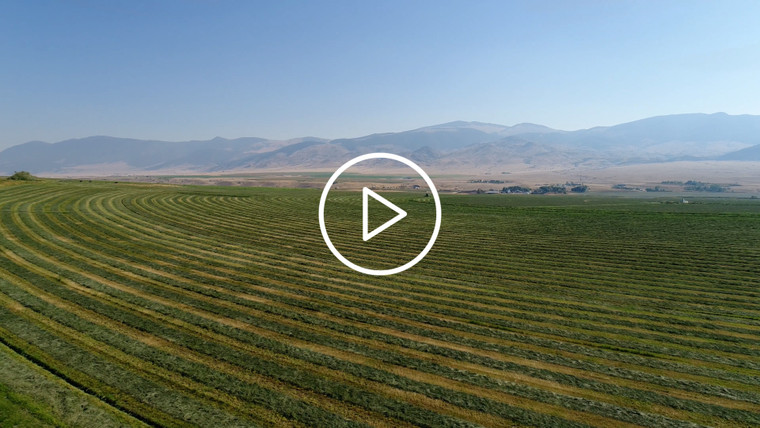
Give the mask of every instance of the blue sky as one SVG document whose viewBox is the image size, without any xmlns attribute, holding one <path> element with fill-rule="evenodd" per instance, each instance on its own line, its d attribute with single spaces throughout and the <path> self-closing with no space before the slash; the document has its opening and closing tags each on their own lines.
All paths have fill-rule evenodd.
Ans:
<svg viewBox="0 0 760 428">
<path fill-rule="evenodd" d="M 33 140 L 53 141 L 96 135 L 177 140 L 249 136 L 289 138 L 311 135 L 329 138 L 360 136 L 376 132 L 399 131 L 455 120 L 473 120 L 510 125 L 528 121 L 568 130 L 624 122 L 661 114 L 722 111 L 732 114 L 760 114 L 760 2 L 574 1 L 300 1 L 88 1 L 10 1 L 0 2 L 0 148 Z"/>
</svg>

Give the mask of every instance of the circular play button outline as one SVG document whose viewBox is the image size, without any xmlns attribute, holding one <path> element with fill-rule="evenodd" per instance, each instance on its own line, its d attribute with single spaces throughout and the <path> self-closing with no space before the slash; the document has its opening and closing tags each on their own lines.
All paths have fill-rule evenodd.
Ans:
<svg viewBox="0 0 760 428">
<path fill-rule="evenodd" d="M 320 199 L 318 216 L 321 233 L 326 244 L 335 257 L 348 267 L 354 270 L 365 274 L 379 276 L 390 275 L 402 272 L 410 268 L 422 260 L 429 253 L 437 238 L 441 223 L 441 205 L 439 196 L 434 184 L 428 175 L 416 164 L 410 160 L 399 155 L 388 153 L 371 153 L 356 157 L 345 163 L 333 173 L 324 188 Z M 424 179 L 434 197 L 436 214 L 435 226 L 431 237 L 424 249 L 413 259 L 405 264 L 391 269 L 371 269 L 357 265 L 346 258 L 337 250 L 331 241 L 327 232 L 324 217 L 324 210 L 328 193 L 339 176 L 353 165 L 370 159 L 390 159 L 404 164 L 410 167 Z"/>
</svg>

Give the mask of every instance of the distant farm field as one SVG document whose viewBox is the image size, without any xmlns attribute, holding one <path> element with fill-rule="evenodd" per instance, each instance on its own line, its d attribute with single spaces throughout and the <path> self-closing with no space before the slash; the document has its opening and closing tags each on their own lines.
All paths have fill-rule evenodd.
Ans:
<svg viewBox="0 0 760 428">
<path fill-rule="evenodd" d="M 343 266 L 325 247 L 316 219 L 320 190 L 163 186 L 43 181 L 0 186 L 0 425 L 43 426 L 380 426 L 484 426 L 613 427 L 760 426 L 760 201 L 748 199 L 698 199 L 682 205 L 674 199 L 636 199 L 575 196 L 443 195 L 443 224 L 436 246 L 420 264 L 396 276 L 363 276 Z M 433 201 L 413 194 L 399 194 L 389 199 L 424 208 Z M 389 246 L 389 258 L 405 249 Z"/>
</svg>

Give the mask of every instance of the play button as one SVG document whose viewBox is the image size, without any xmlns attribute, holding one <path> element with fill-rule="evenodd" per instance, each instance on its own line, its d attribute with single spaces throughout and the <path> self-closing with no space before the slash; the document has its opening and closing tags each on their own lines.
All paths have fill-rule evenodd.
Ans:
<svg viewBox="0 0 760 428">
<path fill-rule="evenodd" d="M 366 187 L 363 188 L 362 203 L 362 222 L 363 226 L 362 235 L 363 240 L 367 241 L 407 216 L 406 210 L 405 211 L 370 189 Z M 380 202 L 397 213 L 397 215 L 380 226 L 371 232 L 368 232 L 369 225 L 369 196 Z"/>
<path fill-rule="evenodd" d="M 327 246 L 335 257 L 349 268 L 368 275 L 391 275 L 407 270 L 421 261 L 428 253 L 434 244 L 439 232 L 441 223 L 441 202 L 434 184 L 430 178 L 420 167 L 410 160 L 398 155 L 386 153 L 372 153 L 354 158 L 342 165 L 330 178 L 324 188 L 320 199 L 318 216 L 321 233 Z M 399 162 L 414 170 L 424 180 L 435 203 L 435 220 L 430 237 L 423 249 L 414 257 L 404 264 L 388 269 L 372 269 L 353 262 L 343 255 L 335 246 L 329 236 L 325 220 L 325 208 L 329 193 L 339 176 L 349 168 L 359 163 L 375 159 L 384 159 Z M 374 245 L 370 254 L 381 253 L 387 244 L 387 238 L 378 238 L 380 242 L 368 242 L 383 232 L 394 226 L 403 219 L 408 218 L 408 212 L 379 194 L 367 187 L 362 187 L 361 238 L 365 245 Z M 396 213 L 394 217 L 370 231 L 370 200 L 375 200 Z M 386 262 L 386 266 L 396 264 L 392 262 L 399 259 L 398 246 L 405 247 L 408 243 L 398 243 L 394 242 L 395 248 L 390 250 L 389 257 L 391 261 Z M 401 227 L 400 232 L 388 236 L 392 240 L 398 240 L 399 236 L 408 239 L 402 226 L 395 227 Z M 360 245 L 343 246 L 344 251 L 352 251 Z M 414 220 L 408 227 L 416 228 Z M 430 207 L 429 203 L 417 205 Z M 419 247 L 426 241 L 419 241 Z M 420 209 L 414 212 L 419 215 Z M 346 228 L 341 225 L 340 229 Z"/>
</svg>

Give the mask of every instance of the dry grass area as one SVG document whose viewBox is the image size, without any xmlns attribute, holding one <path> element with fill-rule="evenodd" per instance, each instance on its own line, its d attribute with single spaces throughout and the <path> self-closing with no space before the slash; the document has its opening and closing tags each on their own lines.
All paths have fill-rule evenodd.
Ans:
<svg viewBox="0 0 760 428">
<path fill-rule="evenodd" d="M 447 169 L 425 168 L 432 177 L 438 189 L 445 192 L 469 191 L 479 189 L 488 190 L 517 185 L 529 187 L 570 182 L 588 184 L 590 192 L 609 192 L 616 183 L 642 188 L 657 186 L 669 181 L 696 181 L 726 185 L 740 185 L 731 187 L 731 192 L 749 194 L 760 193 L 760 162 L 720 161 L 682 161 L 675 162 L 629 165 L 594 169 L 576 168 L 532 168 L 524 164 L 504 166 L 501 171 L 480 171 L 469 169 Z M 185 185 L 206 185 L 256 187 L 322 188 L 333 170 L 303 171 L 239 171 L 228 173 L 195 173 L 177 170 L 154 175 L 147 175 L 135 173 L 113 176 L 98 174 L 69 174 L 58 177 L 77 178 L 88 180 L 106 180 Z M 382 190 L 411 190 L 414 184 L 426 189 L 425 182 L 409 169 L 350 169 L 355 174 L 342 177 L 337 187 L 346 190 L 360 189 L 365 186 Z"/>
</svg>

